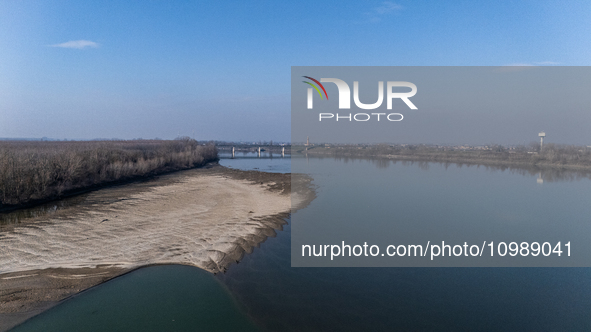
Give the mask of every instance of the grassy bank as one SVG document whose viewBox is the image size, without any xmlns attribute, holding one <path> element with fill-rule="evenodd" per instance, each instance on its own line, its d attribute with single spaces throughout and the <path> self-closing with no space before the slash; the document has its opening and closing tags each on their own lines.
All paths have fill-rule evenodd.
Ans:
<svg viewBox="0 0 591 332">
<path fill-rule="evenodd" d="M 489 165 L 511 165 L 579 169 L 591 169 L 591 148 L 579 146 L 550 144 L 545 145 L 541 152 L 538 145 L 522 146 L 508 148 L 498 145 L 487 146 L 480 149 L 464 150 L 459 147 L 449 147 L 418 145 L 394 145 L 378 144 L 376 145 L 351 145 L 317 146 L 309 147 L 306 153 L 314 155 L 324 155 L 338 157 L 377 157 L 401 160 L 430 161 L 448 163 L 463 163 Z"/>
<path fill-rule="evenodd" d="M 0 142 L 0 210 L 37 201 L 54 199 L 73 191 L 110 183 L 155 175 L 160 173 L 197 167 L 217 159 L 217 151 L 214 145 L 203 145 L 189 138 L 184 138 L 171 141 L 157 140 L 115 141 L 81 141 L 58 142 L 20 141 Z"/>
</svg>

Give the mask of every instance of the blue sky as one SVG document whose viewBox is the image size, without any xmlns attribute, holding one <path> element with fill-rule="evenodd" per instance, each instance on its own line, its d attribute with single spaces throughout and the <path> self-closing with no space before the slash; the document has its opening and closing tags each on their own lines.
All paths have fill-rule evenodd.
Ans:
<svg viewBox="0 0 591 332">
<path fill-rule="evenodd" d="M 311 65 L 379 65 L 383 66 L 438 65 L 496 66 L 513 64 L 586 66 L 591 64 L 591 2 L 584 1 L 53 1 L 0 1 L 0 137 L 107 138 L 173 138 L 179 135 L 193 136 L 198 139 L 290 141 L 290 66 Z"/>
</svg>

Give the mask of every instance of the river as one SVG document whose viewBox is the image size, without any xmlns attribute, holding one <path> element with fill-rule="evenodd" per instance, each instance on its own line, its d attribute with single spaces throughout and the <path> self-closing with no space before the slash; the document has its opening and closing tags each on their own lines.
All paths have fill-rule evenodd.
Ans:
<svg viewBox="0 0 591 332">
<path fill-rule="evenodd" d="M 459 330 L 522 330 L 526 331 L 591 330 L 591 268 L 393 268 L 291 267 L 291 219 L 275 237 L 269 238 L 238 264 L 232 265 L 225 274 L 211 275 L 194 268 L 157 266 L 141 269 L 92 289 L 30 320 L 14 331 L 54 330 L 99 331 L 122 325 L 124 330 L 225 330 L 326 331 Z M 358 161 L 324 158 L 327 168 L 352 167 L 372 172 L 394 167 L 398 173 L 405 172 L 407 181 L 418 191 L 433 187 L 428 182 L 443 177 L 451 181 L 460 177 L 486 177 L 495 174 L 494 180 L 518 190 L 526 184 L 535 190 L 560 190 L 561 195 L 579 195 L 567 208 L 573 210 L 568 216 L 586 213 L 585 203 L 589 201 L 589 179 L 582 175 L 549 173 L 545 175 L 524 171 L 503 171 L 472 167 L 468 168 L 445 165 L 422 163 L 394 163 L 390 161 Z M 279 156 L 240 154 L 234 160 L 223 155 L 220 164 L 232 168 L 278 172 L 290 172 L 291 159 Z M 329 189 L 326 185 L 334 177 L 324 174 L 315 179 L 319 201 Z M 142 325 L 141 317 L 154 322 L 151 326 Z M 466 207 L 459 204 L 449 208 L 457 212 Z M 242 324 L 243 329 L 234 329 L 231 324 Z M 560 211 L 539 211 L 543 213 L 560 214 Z M 199 318 L 210 317 L 216 319 L 204 320 Z"/>
</svg>

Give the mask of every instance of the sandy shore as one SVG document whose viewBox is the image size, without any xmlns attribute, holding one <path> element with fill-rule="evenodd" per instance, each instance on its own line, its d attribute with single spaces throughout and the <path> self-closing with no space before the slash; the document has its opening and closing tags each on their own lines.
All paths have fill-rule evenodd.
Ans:
<svg viewBox="0 0 591 332">
<path fill-rule="evenodd" d="M 206 168 L 184 171 L 137 183 L 104 189 L 87 194 L 84 202 L 57 212 L 49 216 L 37 217 L 20 224 L 0 227 L 0 331 L 5 330 L 50 307 L 71 295 L 142 266 L 156 264 L 184 264 L 196 266 L 214 273 L 221 272 L 270 236 L 285 223 L 284 219 L 291 211 L 293 198 L 294 208 L 307 202 L 313 194 L 306 192 L 292 195 L 290 174 L 280 174 L 232 170 L 217 165 Z"/>
</svg>

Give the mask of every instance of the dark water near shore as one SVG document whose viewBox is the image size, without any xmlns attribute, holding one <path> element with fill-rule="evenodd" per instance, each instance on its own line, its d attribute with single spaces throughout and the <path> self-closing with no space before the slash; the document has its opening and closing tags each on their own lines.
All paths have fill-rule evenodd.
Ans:
<svg viewBox="0 0 591 332">
<path fill-rule="evenodd" d="M 170 317 L 201 317 L 210 302 L 217 311 L 208 314 L 214 321 L 185 320 L 195 330 L 209 330 L 218 323 L 236 322 L 251 327 L 244 315 L 248 315 L 261 330 L 284 331 L 465 331 L 591 331 L 591 268 L 291 268 L 291 220 L 289 224 L 273 238 L 269 238 L 238 264 L 232 265 L 225 274 L 212 275 L 192 268 L 170 266 L 170 270 L 153 267 L 139 270 L 140 275 L 130 274 L 93 289 L 103 292 L 102 299 L 89 291 L 30 321 L 21 328 L 43 316 L 43 325 L 72 320 L 92 322 L 92 307 L 103 310 L 103 319 L 126 327 L 121 330 L 175 330 Z M 236 159 L 221 159 L 219 164 L 241 169 L 259 169 L 265 171 L 290 172 L 290 158 L 262 158 L 238 155 Z M 581 185 L 590 180 L 573 176 L 555 174 L 551 181 Z M 515 171 L 529 184 L 544 186 L 537 172 Z M 107 300 L 125 304 L 126 312 L 110 311 Z M 378 167 L 388 167 L 389 160 L 368 163 L 368 172 Z M 113 328 L 103 328 L 98 321 L 84 331 L 117 330 Z M 404 163 L 403 167 L 429 169 L 427 163 Z M 149 326 L 132 325 L 143 318 L 155 322 Z M 175 268 L 192 269 L 180 277 Z M 140 297 L 156 291 L 161 297 Z M 227 327 L 228 331 L 247 331 Z M 320 186 L 319 195 L 325 190 Z M 483 175 L 490 170 L 482 169 Z"/>
<path fill-rule="evenodd" d="M 258 153 L 250 152 L 244 153 L 238 151 L 233 159 L 231 153 L 220 153 L 220 164 L 227 167 L 244 170 L 254 170 L 266 172 L 289 173 L 291 168 L 291 157 L 288 153 L 283 157 L 279 154 L 277 154 L 262 152 L 259 158 Z"/>
<path fill-rule="evenodd" d="M 175 265 L 166 265 L 142 268 L 86 291 L 57 306 L 50 310 L 31 319 L 13 331 L 187 331 L 255 331 L 259 330 L 241 310 L 227 289 L 208 272 L 194 267 Z"/>
</svg>

